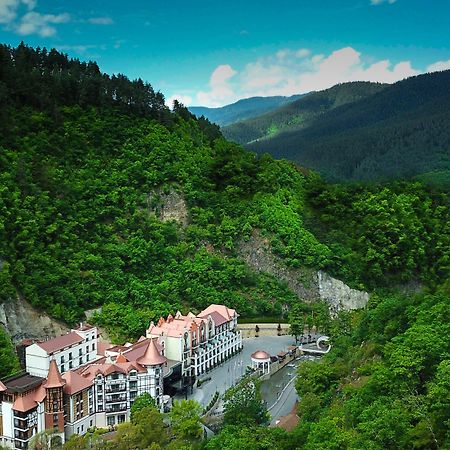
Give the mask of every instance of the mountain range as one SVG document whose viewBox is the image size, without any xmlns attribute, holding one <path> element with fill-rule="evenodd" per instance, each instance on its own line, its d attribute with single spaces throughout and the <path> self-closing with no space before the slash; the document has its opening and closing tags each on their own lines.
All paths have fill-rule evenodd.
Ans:
<svg viewBox="0 0 450 450">
<path fill-rule="evenodd" d="M 300 94 L 288 97 L 282 96 L 258 97 L 253 97 L 239 100 L 232 104 L 216 108 L 211 108 L 200 106 L 193 106 L 188 108 L 190 112 L 198 117 L 203 116 L 209 120 L 216 123 L 221 126 L 226 126 L 242 120 L 250 119 L 282 106 L 290 103 L 302 97 Z"/>
<path fill-rule="evenodd" d="M 450 71 L 442 71 L 409 78 L 391 85 L 365 82 L 344 83 L 323 91 L 310 93 L 291 103 L 284 105 L 257 117 L 238 122 L 222 128 L 223 135 L 233 141 L 243 144 L 247 149 L 260 153 L 269 153 L 278 158 L 285 158 L 318 171 L 331 180 L 377 180 L 396 179 L 427 174 L 426 178 L 434 178 L 437 173 L 441 179 L 448 180 L 450 163 Z"/>
</svg>

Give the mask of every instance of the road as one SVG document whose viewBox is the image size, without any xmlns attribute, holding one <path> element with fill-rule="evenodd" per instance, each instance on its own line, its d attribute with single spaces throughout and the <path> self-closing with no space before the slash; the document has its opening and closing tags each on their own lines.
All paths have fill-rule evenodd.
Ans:
<svg viewBox="0 0 450 450">
<path fill-rule="evenodd" d="M 195 387 L 193 393 L 187 397 L 195 400 L 203 406 L 207 406 L 216 391 L 222 394 L 229 388 L 237 383 L 245 372 L 247 365 L 251 365 L 251 354 L 258 350 L 263 350 L 274 356 L 279 352 L 287 350 L 287 346 L 295 344 L 292 336 L 287 335 L 285 336 L 265 336 L 249 338 L 243 340 L 243 350 L 238 354 L 206 374 L 200 376 L 200 380 L 211 377 L 211 380 L 206 382 L 199 388 Z M 176 396 L 175 399 L 182 399 L 182 396 Z"/>
</svg>

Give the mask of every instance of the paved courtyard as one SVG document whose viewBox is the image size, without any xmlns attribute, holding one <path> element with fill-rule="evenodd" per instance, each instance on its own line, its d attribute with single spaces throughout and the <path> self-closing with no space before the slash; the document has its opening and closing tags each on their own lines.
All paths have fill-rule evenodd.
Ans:
<svg viewBox="0 0 450 450">
<path fill-rule="evenodd" d="M 258 350 L 263 350 L 272 355 L 276 355 L 279 351 L 287 351 L 287 346 L 295 344 L 293 336 L 285 335 L 287 336 L 265 336 L 248 338 L 243 340 L 243 350 L 238 354 L 228 360 L 208 373 L 200 376 L 200 380 L 211 377 L 211 380 L 206 382 L 199 388 L 195 387 L 193 393 L 187 397 L 193 399 L 203 406 L 207 406 L 216 391 L 222 394 L 239 380 L 245 372 L 247 366 L 251 364 L 251 354 Z"/>
</svg>

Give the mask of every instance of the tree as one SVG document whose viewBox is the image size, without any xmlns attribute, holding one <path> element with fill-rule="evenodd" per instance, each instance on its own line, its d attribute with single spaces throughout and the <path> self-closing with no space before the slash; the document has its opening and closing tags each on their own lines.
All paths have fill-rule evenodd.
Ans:
<svg viewBox="0 0 450 450">
<path fill-rule="evenodd" d="M 236 425 L 228 425 L 221 430 L 220 433 L 215 435 L 206 443 L 206 450 L 234 450 L 238 449 L 253 450 L 293 450 L 297 447 L 288 434 L 283 430 L 279 428 L 271 428 L 263 426 L 254 426 L 244 427 Z"/>
<path fill-rule="evenodd" d="M 2 325 L 0 325 L 0 379 L 12 374 L 19 369 L 18 359 L 14 351 L 11 340 L 8 334 L 3 329 Z"/>
<path fill-rule="evenodd" d="M 301 303 L 297 303 L 292 306 L 288 319 L 290 326 L 290 334 L 294 336 L 297 344 L 299 336 L 303 336 L 304 332 L 305 324 L 305 313 L 309 312 L 310 308 L 308 305 Z"/>
<path fill-rule="evenodd" d="M 201 416 L 202 408 L 200 404 L 193 400 L 184 400 L 180 401 L 174 401 L 173 407 L 169 414 L 169 416 L 171 423 L 171 428 L 174 434 L 180 441 L 189 443 L 190 442 L 194 442 L 200 439 L 203 435 L 203 430 L 201 424 Z"/>
<path fill-rule="evenodd" d="M 152 408 L 156 409 L 156 403 L 153 397 L 147 392 L 144 393 L 140 395 L 134 400 L 130 410 L 130 421 L 134 423 L 134 418 L 137 412 L 141 411 L 144 408 Z"/>
<path fill-rule="evenodd" d="M 30 440 L 28 448 L 31 450 L 61 450 L 63 446 L 61 437 L 58 433 L 57 435 L 54 430 L 45 430 L 38 433 Z"/>
<path fill-rule="evenodd" d="M 250 377 L 246 377 L 238 384 L 227 391 L 224 396 L 224 425 L 239 424 L 243 426 L 254 424 L 265 424 L 269 419 L 269 415 L 262 401 L 260 390 L 260 382 Z"/>
<path fill-rule="evenodd" d="M 168 442 L 168 435 L 163 420 L 163 415 L 157 411 L 154 407 L 148 406 L 140 409 L 134 413 L 134 423 L 128 422 L 119 425 L 117 432 L 112 443 L 113 450 L 126 450 L 147 448 L 155 444 L 163 446 Z"/>
</svg>

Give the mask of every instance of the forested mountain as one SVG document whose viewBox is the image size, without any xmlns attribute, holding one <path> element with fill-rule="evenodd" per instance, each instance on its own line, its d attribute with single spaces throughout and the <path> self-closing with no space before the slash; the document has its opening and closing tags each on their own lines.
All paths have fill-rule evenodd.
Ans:
<svg viewBox="0 0 450 450">
<path fill-rule="evenodd" d="M 382 90 L 386 85 L 366 82 L 351 82 L 337 85 L 324 91 L 312 92 L 291 103 L 277 108 L 273 108 L 265 114 L 224 127 L 223 132 L 225 137 L 240 144 L 246 144 L 263 139 L 270 139 L 282 132 L 289 131 L 297 131 L 308 127 L 317 120 L 321 120 L 322 115 L 341 106 L 367 97 Z"/>
<path fill-rule="evenodd" d="M 354 287 L 375 291 L 367 310 L 342 314 L 333 321 L 326 313 L 314 316 L 315 324 L 332 336 L 335 350 L 322 363 L 302 369 L 300 424 L 291 434 L 247 422 L 231 424 L 202 446 L 209 449 L 326 448 L 371 449 L 444 448 L 449 442 L 450 387 L 448 381 L 449 266 L 450 256 L 448 197 L 445 193 L 417 182 L 362 185 L 328 185 L 316 173 L 267 155 L 259 157 L 224 139 L 217 128 L 205 119 L 197 119 L 179 103 L 171 113 L 164 105 L 164 95 L 154 92 L 148 83 L 104 75 L 94 63 L 83 63 L 56 52 L 20 46 L 16 49 L 0 45 L 0 263 L 0 302 L 13 302 L 18 295 L 70 324 L 84 318 L 84 311 L 101 306 L 103 311 L 94 318 L 118 341 L 140 337 L 151 319 L 177 311 L 198 310 L 210 303 L 225 303 L 245 316 L 270 315 L 280 319 L 285 312 L 299 310 L 303 319 L 314 309 L 272 276 L 250 270 L 236 252 L 238 241 L 251 239 L 254 229 L 261 233 L 287 267 L 322 269 Z M 163 220 L 159 212 L 173 192 L 187 207 L 187 221 Z M 1 376 L 16 369 L 8 339 L 0 332 Z M 425 291 L 414 296 L 392 291 L 394 286 L 413 285 Z M 166 437 L 159 448 L 176 448 Z M 148 448 L 152 442 L 147 442 L 130 448 Z M 187 449 L 199 444 L 182 441 Z"/>
<path fill-rule="evenodd" d="M 190 112 L 199 117 L 203 116 L 209 120 L 221 126 L 225 126 L 237 122 L 261 115 L 268 111 L 278 108 L 282 105 L 290 103 L 303 96 L 299 94 L 288 97 L 282 96 L 260 97 L 253 97 L 240 100 L 232 104 L 216 108 L 211 108 L 199 106 L 193 106 L 188 108 Z"/>
<path fill-rule="evenodd" d="M 276 157 L 283 157 L 319 171 L 330 179 L 345 180 L 383 180 L 409 177 L 428 172 L 447 172 L 450 166 L 450 70 L 413 77 L 382 88 L 368 96 L 332 109 L 308 121 L 308 115 L 299 115 L 296 120 L 308 122 L 303 126 L 288 128 L 265 138 L 253 137 L 243 125 L 236 124 L 231 128 L 224 131 L 226 136 L 233 139 L 233 134 L 241 125 L 243 139 L 248 142 L 248 138 L 259 139 L 246 146 L 251 150 L 260 153 L 268 152 Z M 306 98 L 296 102 L 300 105 Z M 265 128 L 270 121 L 263 122 Z"/>
</svg>

